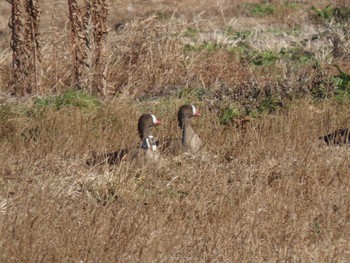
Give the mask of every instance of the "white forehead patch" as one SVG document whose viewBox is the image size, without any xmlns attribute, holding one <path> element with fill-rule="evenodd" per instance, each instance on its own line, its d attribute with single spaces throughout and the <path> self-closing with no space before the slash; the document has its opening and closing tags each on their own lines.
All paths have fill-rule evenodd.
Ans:
<svg viewBox="0 0 350 263">
<path fill-rule="evenodd" d="M 152 117 L 153 123 L 156 124 L 157 120 L 158 119 L 154 116 L 156 115 L 150 114 Z"/>
<path fill-rule="evenodd" d="M 193 114 L 194 116 L 197 112 L 196 108 L 194 107 L 196 106 L 191 105 L 192 107 Z"/>
</svg>

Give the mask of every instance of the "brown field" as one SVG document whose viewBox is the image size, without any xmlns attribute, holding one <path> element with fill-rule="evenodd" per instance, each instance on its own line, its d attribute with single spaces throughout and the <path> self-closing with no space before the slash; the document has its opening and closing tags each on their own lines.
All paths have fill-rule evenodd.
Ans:
<svg viewBox="0 0 350 263">
<path fill-rule="evenodd" d="M 29 94 L 19 96 L 12 72 L 12 55 L 9 43 L 11 32 L 7 25 L 11 5 L 4 0 L 0 4 L 0 262 L 350 262 L 350 147 L 325 146 L 318 138 L 331 130 L 350 126 L 350 41 L 349 20 L 336 13 L 332 18 L 321 18 L 312 11 L 312 5 L 322 10 L 329 4 L 350 11 L 348 1 L 227 1 L 223 0 L 193 1 L 109 1 L 108 32 L 103 62 L 107 69 L 106 94 L 96 94 L 92 84 L 82 91 L 74 91 L 67 1 L 45 1 L 41 7 L 41 85 Z M 204 116 L 194 120 L 194 128 L 205 144 L 200 154 L 163 155 L 159 167 L 148 166 L 137 168 L 126 162 L 112 166 L 105 164 L 93 167 L 85 164 L 93 152 L 102 153 L 137 144 L 139 140 L 136 130 L 137 118 L 144 113 L 154 113 L 164 124 L 153 129 L 153 135 L 158 138 L 181 136 L 176 120 L 177 109 L 184 103 L 193 103 Z M 233 124 L 240 118 L 249 118 L 250 122 L 244 129 Z M 116 32 L 113 26 L 121 22 L 126 26 Z M 273 12 L 259 10 L 261 6 L 274 8 Z M 94 74 L 87 71 L 87 84 Z M 338 65 L 343 74 L 332 65 Z"/>
</svg>

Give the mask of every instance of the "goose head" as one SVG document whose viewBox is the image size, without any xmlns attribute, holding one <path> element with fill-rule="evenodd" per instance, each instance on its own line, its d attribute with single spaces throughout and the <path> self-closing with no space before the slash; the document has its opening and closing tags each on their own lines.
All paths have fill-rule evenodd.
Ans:
<svg viewBox="0 0 350 263">
<path fill-rule="evenodd" d="M 138 129 L 139 135 L 141 139 L 142 140 L 149 136 L 150 134 L 150 129 L 155 126 L 162 124 L 162 122 L 157 119 L 155 115 L 151 114 L 145 114 L 141 115 L 138 121 Z"/>
<path fill-rule="evenodd" d="M 178 123 L 180 128 L 183 129 L 185 124 L 191 120 L 191 118 L 196 117 L 200 117 L 201 115 L 201 114 L 195 107 L 195 106 L 187 104 L 188 105 L 185 105 L 181 106 L 178 112 Z"/>
</svg>

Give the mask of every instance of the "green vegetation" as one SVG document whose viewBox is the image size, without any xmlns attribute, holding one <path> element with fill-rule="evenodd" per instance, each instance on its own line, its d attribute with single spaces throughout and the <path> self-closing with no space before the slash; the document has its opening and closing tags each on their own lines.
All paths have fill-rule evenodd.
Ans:
<svg viewBox="0 0 350 263">
<path fill-rule="evenodd" d="M 34 56 L 25 46 L 35 43 L 25 29 L 31 28 L 27 21 L 24 1 L 6 1 L 21 4 L 22 20 L 14 24 L 27 39 L 18 38 L 18 51 L 32 61 L 18 64 L 13 56 L 15 45 L 10 45 L 11 31 L 6 29 L 0 36 L 0 163 L 0 213 L 1 245 L 0 262 L 168 262 L 200 261 L 277 262 L 348 262 L 349 246 L 350 190 L 349 162 L 350 152 L 347 147 L 324 147 L 320 138 L 339 128 L 349 128 L 350 101 L 349 26 L 349 0 L 337 1 L 323 11 L 325 1 L 209 1 L 127 1 L 114 1 L 106 10 L 93 4 L 90 11 L 102 19 L 85 19 L 90 13 L 89 1 L 78 1 L 76 36 L 64 26 L 75 27 L 64 15 L 52 17 L 52 12 L 41 12 L 37 50 L 42 60 L 33 61 Z M 196 154 L 185 154 L 181 148 L 181 130 L 178 126 L 177 113 L 182 104 L 193 104 L 203 117 L 192 119 L 193 129 L 201 140 L 203 148 Z M 164 124 L 151 129 L 151 133 L 160 143 L 160 157 L 144 166 L 154 152 L 140 150 L 140 141 L 137 126 L 139 115 L 153 113 Z M 57 14 L 67 14 L 67 1 L 38 1 L 41 11 L 52 7 Z M 113 166 L 103 161 L 104 157 L 121 149 L 129 149 L 129 156 Z M 13 74 L 15 68 L 23 71 L 23 76 L 30 85 L 36 79 L 38 85 L 29 90 Z M 15 13 L 10 4 L 3 4 L 0 14 L 2 22 Z M 126 26 L 117 33 L 109 32 L 107 26 L 116 19 Z M 77 82 L 78 76 L 81 81 L 81 91 L 71 90 Z M 105 26 L 100 23 L 108 10 L 109 16 Z M 313 12 L 312 4 L 322 9 Z M 86 32 L 91 40 L 87 46 Z M 96 163 L 88 162 L 98 156 Z M 32 62 L 39 67 L 35 72 Z"/>
<path fill-rule="evenodd" d="M 310 61 L 313 61 L 314 59 L 314 54 L 308 51 L 305 51 L 303 48 L 299 47 L 294 47 L 292 48 L 286 49 L 282 49 L 280 52 L 281 57 L 290 61 L 298 62 L 299 63 L 304 64 Z"/>
<path fill-rule="evenodd" d="M 337 69 L 339 74 L 335 76 L 331 76 L 326 80 L 324 82 L 320 83 L 314 87 L 313 87 L 312 91 L 312 95 L 314 99 L 319 100 L 332 99 L 339 103 L 348 103 L 350 100 L 350 75 L 341 70 L 338 65 L 334 65 Z"/>
<path fill-rule="evenodd" d="M 327 6 L 321 9 L 314 6 L 311 7 L 311 11 L 313 12 L 314 17 L 318 19 L 320 21 L 328 21 L 334 19 L 341 23 L 341 21 L 345 22 L 350 20 L 350 6 L 338 6 L 334 7 L 330 5 L 327 5 Z"/>
<path fill-rule="evenodd" d="M 343 7 L 338 7 L 334 8 L 334 10 L 333 14 L 336 20 L 338 21 L 342 21 L 346 22 L 350 21 L 350 6 L 345 6 Z"/>
<path fill-rule="evenodd" d="M 271 113 L 284 106 L 284 103 L 278 98 L 274 96 L 267 96 L 267 97 L 263 99 L 257 108 L 258 113 L 265 113 L 263 112 Z"/>
<path fill-rule="evenodd" d="M 207 51 L 211 52 L 220 49 L 224 49 L 225 47 L 224 45 L 216 43 L 210 42 L 204 42 L 204 43 L 198 46 L 191 44 L 185 44 L 184 49 L 185 52 L 190 52 Z"/>
<path fill-rule="evenodd" d="M 294 9 L 294 10 L 299 8 L 303 6 L 301 5 L 300 4 L 291 2 L 292 3 L 286 2 L 288 3 L 284 3 L 283 6 L 286 8 L 290 9 Z"/>
<path fill-rule="evenodd" d="M 275 6 L 271 4 L 265 3 L 267 4 L 249 3 L 245 3 L 240 6 L 247 12 L 247 13 L 256 16 L 260 16 L 273 15 L 275 12 Z"/>
<path fill-rule="evenodd" d="M 311 7 L 311 9 L 319 18 L 329 20 L 333 18 L 334 17 L 333 12 L 334 14 L 334 9 L 329 5 L 328 5 L 322 9 L 320 9 L 314 6 Z"/>
<path fill-rule="evenodd" d="M 275 112 L 279 109 L 286 107 L 286 102 L 276 96 L 269 95 L 271 96 L 267 96 L 254 106 L 253 106 L 248 110 L 240 110 L 243 106 L 239 104 L 227 106 L 222 107 L 219 114 L 218 118 L 221 125 L 227 125 L 231 123 L 236 118 L 241 118 L 247 116 L 253 117 L 254 118 L 258 118 L 265 114 L 270 114 Z"/>
<path fill-rule="evenodd" d="M 247 41 L 242 41 L 235 46 L 230 46 L 229 44 L 225 44 L 210 42 L 205 42 L 201 45 L 197 46 L 193 44 L 185 44 L 184 48 L 185 52 L 194 52 L 207 51 L 212 52 L 218 50 L 226 50 L 232 53 L 239 55 L 240 60 L 245 63 L 249 63 L 255 66 L 265 66 L 272 65 L 282 60 L 292 61 L 300 64 L 304 64 L 313 61 L 315 61 L 315 57 L 313 53 L 309 51 L 305 51 L 302 46 L 292 47 L 287 49 L 283 48 L 278 52 L 270 50 L 265 50 L 259 51 L 252 48 Z M 236 39 L 241 38 L 243 39 L 248 37 L 251 32 L 247 31 L 238 32 L 226 33 L 231 37 Z M 232 31 L 229 28 L 227 32 Z"/>
<path fill-rule="evenodd" d="M 273 5 L 269 4 L 265 4 L 261 5 L 257 4 L 254 4 L 251 11 L 253 15 L 257 15 L 262 16 L 267 15 L 271 15 L 275 13 L 275 7 Z"/>
<path fill-rule="evenodd" d="M 255 56 L 253 56 L 252 60 L 252 64 L 254 64 L 256 66 L 265 66 L 274 64 L 279 58 L 278 54 L 272 51 L 263 51 L 261 52 L 257 52 Z"/>
<path fill-rule="evenodd" d="M 171 18 L 168 14 L 158 10 L 158 11 L 155 12 L 155 17 L 160 20 L 169 20 Z"/>
<path fill-rule="evenodd" d="M 321 82 L 321 84 L 316 86 L 312 88 L 311 92 L 312 96 L 315 100 L 322 100 L 326 99 L 328 95 L 327 92 L 328 94 L 326 87 Z"/>
<path fill-rule="evenodd" d="M 230 40 L 235 40 L 235 44 L 231 45 L 227 43 L 205 42 L 199 45 L 191 44 L 188 43 L 184 45 L 184 52 L 197 52 L 206 51 L 213 52 L 219 50 L 224 50 L 236 54 L 241 62 L 250 64 L 254 66 L 268 66 L 273 65 L 281 61 L 294 62 L 302 65 L 311 62 L 315 62 L 315 54 L 311 51 L 306 51 L 302 45 L 295 43 L 288 48 L 283 48 L 279 51 L 269 50 L 257 50 L 252 47 L 249 38 L 253 37 L 254 33 L 253 31 L 247 30 L 236 31 L 230 26 L 223 29 L 224 35 Z M 277 36 L 282 36 L 289 35 L 298 36 L 300 33 L 300 28 L 292 28 L 284 30 L 277 28 L 270 29 L 267 31 Z M 193 37 L 199 32 L 192 28 L 188 28 L 185 35 Z"/>
<path fill-rule="evenodd" d="M 222 125 L 226 125 L 230 123 L 235 118 L 241 116 L 241 114 L 239 110 L 236 108 L 231 106 L 229 107 L 224 107 L 221 111 L 221 113 L 219 117 L 219 123 Z"/>
<path fill-rule="evenodd" d="M 321 225 L 318 219 L 314 221 L 313 226 L 313 234 L 316 239 L 320 239 L 321 238 L 323 233 L 322 230 Z"/>
<path fill-rule="evenodd" d="M 255 66 L 264 66 L 273 65 L 279 61 L 285 60 L 288 61 L 292 61 L 300 64 L 304 64 L 309 62 L 314 61 L 314 54 L 310 52 L 306 51 L 300 47 L 295 47 L 287 49 L 283 49 L 279 52 L 275 52 L 270 50 L 259 51 L 253 50 L 243 43 L 236 47 L 228 50 L 230 51 L 239 54 L 242 61 L 244 62 L 248 62 Z"/>
<path fill-rule="evenodd" d="M 12 108 L 11 105 L 7 104 L 5 104 L 0 106 L 0 122 L 4 122 L 2 121 L 9 119 L 13 116 L 14 116 L 14 113 Z"/>
<path fill-rule="evenodd" d="M 333 77 L 333 80 L 336 86 L 335 92 L 335 99 L 340 102 L 348 101 L 350 98 L 350 75 L 344 72 L 340 69 L 338 65 L 334 65 L 337 69 L 339 74 L 337 76 Z"/>
<path fill-rule="evenodd" d="M 95 97 L 85 92 L 81 91 L 71 90 L 67 90 L 61 94 L 52 96 L 48 96 L 43 98 L 36 98 L 34 102 L 35 105 L 47 107 L 53 107 L 57 109 L 58 110 L 64 107 L 88 108 L 94 108 L 99 106 L 100 104 L 99 100 Z"/>
<path fill-rule="evenodd" d="M 230 38 L 228 39 L 236 40 L 241 39 L 239 40 L 244 40 L 248 38 L 253 35 L 253 31 L 249 30 L 247 30 L 235 31 L 232 26 L 228 26 L 223 29 L 224 35 Z"/>
<path fill-rule="evenodd" d="M 193 27 L 189 26 L 189 28 L 188 26 L 184 34 L 185 37 L 194 37 L 198 36 L 199 30 Z"/>
</svg>

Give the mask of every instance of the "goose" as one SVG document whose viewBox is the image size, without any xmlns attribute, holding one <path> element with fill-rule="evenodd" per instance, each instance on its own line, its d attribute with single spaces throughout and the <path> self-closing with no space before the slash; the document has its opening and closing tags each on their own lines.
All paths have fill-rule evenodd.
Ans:
<svg viewBox="0 0 350 263">
<path fill-rule="evenodd" d="M 139 136 L 141 140 L 141 145 L 122 149 L 117 151 L 112 152 L 98 155 L 94 155 L 91 159 L 87 161 L 87 165 L 94 165 L 106 162 L 113 165 L 120 163 L 123 160 L 129 160 L 134 163 L 143 164 L 149 161 L 157 162 L 159 159 L 159 152 L 157 148 L 157 144 L 155 139 L 151 133 L 151 128 L 159 125 L 163 123 L 157 119 L 155 115 L 151 114 L 144 114 L 139 117 L 138 124 L 138 130 Z"/>
<path fill-rule="evenodd" d="M 197 153 L 201 147 L 202 145 L 202 141 L 194 131 L 192 127 L 192 118 L 195 117 L 200 117 L 201 113 L 192 105 L 184 105 L 180 107 L 178 114 L 178 124 L 180 128 L 182 131 L 182 145 L 183 149 L 187 152 L 193 153 Z"/>
<path fill-rule="evenodd" d="M 187 104 L 183 105 L 179 108 L 178 115 L 178 125 L 182 132 L 182 138 L 173 138 L 165 139 L 157 141 L 157 146 L 161 152 L 169 151 L 173 153 L 178 152 L 182 149 L 183 151 L 194 154 L 198 152 L 202 146 L 202 142 L 198 135 L 194 131 L 192 127 L 192 117 L 200 117 L 201 113 L 192 105 Z"/>
<path fill-rule="evenodd" d="M 324 141 L 327 145 L 346 145 L 350 146 L 350 129 L 346 128 L 342 128 L 334 131 L 326 135 L 319 137 L 319 139 Z"/>
</svg>

